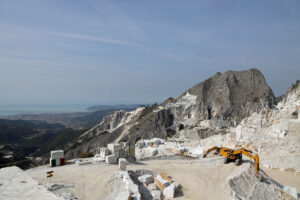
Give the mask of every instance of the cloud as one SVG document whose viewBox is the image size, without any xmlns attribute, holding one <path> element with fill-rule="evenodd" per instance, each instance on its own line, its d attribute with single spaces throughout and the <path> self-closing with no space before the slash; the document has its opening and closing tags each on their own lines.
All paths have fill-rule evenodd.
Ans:
<svg viewBox="0 0 300 200">
<path fill-rule="evenodd" d="M 76 34 L 65 33 L 57 32 L 49 31 L 51 32 L 47 32 L 47 34 L 56 36 L 65 38 L 77 40 L 92 41 L 102 43 L 106 43 L 118 45 L 124 46 L 128 46 L 141 48 L 144 46 L 134 43 L 125 41 L 110 39 L 101 37 L 97 37 L 88 35 Z"/>
</svg>

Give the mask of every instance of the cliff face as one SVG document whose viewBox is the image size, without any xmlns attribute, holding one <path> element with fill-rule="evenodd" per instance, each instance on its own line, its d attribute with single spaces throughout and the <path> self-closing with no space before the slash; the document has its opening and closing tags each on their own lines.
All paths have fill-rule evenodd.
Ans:
<svg viewBox="0 0 300 200">
<path fill-rule="evenodd" d="M 300 153 L 300 145 L 299 147 L 300 138 L 300 81 L 298 81 L 290 87 L 281 101 L 272 109 L 263 109 L 259 112 L 252 113 L 251 115 L 243 119 L 238 126 L 231 128 L 228 134 L 224 135 L 216 135 L 200 141 L 202 149 L 207 149 L 213 146 L 224 146 L 230 148 L 246 148 L 259 154 L 260 160 L 260 166 L 282 169 L 293 169 L 298 172 L 300 172 L 300 161 L 299 157 Z"/>
<path fill-rule="evenodd" d="M 133 143 L 141 137 L 146 138 L 150 138 L 154 137 L 165 138 L 174 135 L 183 129 L 200 126 L 202 120 L 216 121 L 222 124 L 224 123 L 230 126 L 235 126 L 244 118 L 255 112 L 265 108 L 271 108 L 275 103 L 275 98 L 271 89 L 267 84 L 261 72 L 255 69 L 251 69 L 244 71 L 228 71 L 223 74 L 219 73 L 189 89 L 176 99 L 170 98 L 160 105 L 154 105 L 151 107 L 140 107 L 131 112 L 122 111 L 118 111 L 106 117 L 98 124 L 81 136 L 80 142 L 77 146 L 76 150 L 74 150 L 69 154 L 74 156 L 77 152 L 86 151 L 95 151 L 98 147 L 105 146 L 107 143 L 124 141 Z"/>
<path fill-rule="evenodd" d="M 189 124 L 194 124 L 201 120 L 213 120 L 218 119 L 230 121 L 234 125 L 236 125 L 245 117 L 264 108 L 271 108 L 275 103 L 275 98 L 271 89 L 267 84 L 261 72 L 255 69 L 251 69 L 246 71 L 228 71 L 223 74 L 219 73 L 189 89 L 177 98 L 175 102 L 167 103 L 165 107 L 171 110 L 175 115 L 178 122 L 185 122 Z"/>
</svg>

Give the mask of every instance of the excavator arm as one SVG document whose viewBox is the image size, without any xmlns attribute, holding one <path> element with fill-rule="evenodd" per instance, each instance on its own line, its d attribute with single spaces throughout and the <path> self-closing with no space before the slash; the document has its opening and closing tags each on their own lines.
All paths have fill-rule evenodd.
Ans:
<svg viewBox="0 0 300 200">
<path fill-rule="evenodd" d="M 209 148 L 205 153 L 203 156 L 204 159 L 208 154 L 209 153 L 212 151 L 216 150 L 218 153 L 220 150 L 220 148 L 215 146 L 216 147 Z"/>
<path fill-rule="evenodd" d="M 255 156 L 252 154 L 251 154 L 252 152 L 245 149 L 241 149 L 234 151 L 233 155 L 234 154 L 242 154 L 254 160 L 255 171 L 255 175 L 258 176 L 259 176 L 259 158 L 257 154 Z"/>
<path fill-rule="evenodd" d="M 258 177 L 261 182 L 263 179 L 263 178 L 259 173 L 259 158 L 257 154 L 255 155 L 253 155 L 251 151 L 245 149 L 241 149 L 235 150 L 229 148 L 223 147 L 215 147 L 217 146 L 210 148 L 205 152 L 206 153 L 202 156 L 205 157 L 212 151 L 216 150 L 219 154 L 220 156 L 224 156 L 227 163 L 227 159 L 233 160 L 236 161 L 241 159 L 242 157 L 240 156 L 244 155 L 254 160 L 255 172 L 256 177 Z"/>
<path fill-rule="evenodd" d="M 223 147 L 218 147 L 214 146 L 216 147 L 209 148 L 203 156 L 204 157 L 206 157 L 208 154 L 209 153 L 212 151 L 216 150 L 219 154 L 219 155 L 227 157 L 227 155 L 231 155 L 229 154 L 233 155 L 231 154 L 235 151 L 234 150 L 229 148 Z"/>
</svg>

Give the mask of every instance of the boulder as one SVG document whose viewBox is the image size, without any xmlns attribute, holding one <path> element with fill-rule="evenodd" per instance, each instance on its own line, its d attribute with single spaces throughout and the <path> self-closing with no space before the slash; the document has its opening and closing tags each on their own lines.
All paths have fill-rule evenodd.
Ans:
<svg viewBox="0 0 300 200">
<path fill-rule="evenodd" d="M 109 153 L 109 149 L 104 147 L 100 149 L 100 155 L 102 158 L 106 158 L 107 155 L 108 157 Z"/>
<path fill-rule="evenodd" d="M 126 183 L 126 186 L 125 186 L 127 190 L 128 190 L 130 194 L 135 194 L 139 193 L 138 186 L 131 181 L 132 182 L 128 181 L 130 182 Z"/>
<path fill-rule="evenodd" d="M 107 144 L 108 149 L 113 153 L 118 152 L 120 151 L 122 147 L 121 144 L 109 143 L 111 144 Z"/>
<path fill-rule="evenodd" d="M 296 199 L 298 199 L 298 196 L 297 189 L 293 187 L 288 186 L 284 186 L 283 189 L 283 191 L 287 193 L 291 196 Z"/>
<path fill-rule="evenodd" d="M 154 182 L 157 187 L 162 191 L 163 191 L 165 187 L 169 186 L 170 183 L 168 183 L 170 182 L 164 179 L 159 176 L 156 177 Z"/>
<path fill-rule="evenodd" d="M 147 187 L 147 189 L 150 191 L 159 189 L 155 186 L 155 184 L 154 183 L 150 183 Z"/>
<path fill-rule="evenodd" d="M 119 161 L 119 171 L 126 171 L 127 160 L 124 158 L 120 158 Z"/>
<path fill-rule="evenodd" d="M 169 185 L 170 186 L 164 188 L 163 193 L 164 197 L 167 198 L 174 198 L 175 192 L 175 186 L 176 185 L 173 184 Z"/>
<path fill-rule="evenodd" d="M 117 161 L 117 157 L 113 154 L 111 155 L 106 156 L 106 163 L 109 164 L 115 164 Z"/>
<path fill-rule="evenodd" d="M 155 200 L 160 200 L 161 198 L 161 191 L 159 190 L 153 190 L 151 191 L 152 199 Z"/>
<path fill-rule="evenodd" d="M 154 182 L 153 176 L 149 174 L 144 174 L 146 175 L 143 175 L 139 177 L 138 176 L 138 180 L 142 182 L 143 184 L 147 185 Z"/>
<path fill-rule="evenodd" d="M 122 191 L 122 193 L 121 191 L 115 199 L 116 200 L 126 200 L 130 199 L 130 193 L 127 191 Z"/>
</svg>

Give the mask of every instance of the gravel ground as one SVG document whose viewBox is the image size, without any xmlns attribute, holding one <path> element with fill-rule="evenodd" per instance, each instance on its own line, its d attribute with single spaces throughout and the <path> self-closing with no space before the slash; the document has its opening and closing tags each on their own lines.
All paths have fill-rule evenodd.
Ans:
<svg viewBox="0 0 300 200">
<path fill-rule="evenodd" d="M 229 194 L 229 187 L 226 183 L 226 177 L 239 168 L 232 163 L 226 165 L 222 164 L 223 159 L 218 157 L 208 157 L 210 158 L 195 160 L 160 160 L 142 161 L 138 163 L 128 165 L 126 169 L 146 169 L 158 172 L 164 172 L 173 177 L 174 180 L 182 185 L 183 194 L 175 199 L 186 199 L 195 200 L 204 199 L 208 200 L 213 199 L 230 199 Z M 54 170 L 54 175 L 50 181 L 54 183 L 62 183 L 69 184 L 74 186 L 74 195 L 80 199 L 89 200 L 100 200 L 105 198 L 108 194 L 107 182 L 112 174 L 118 171 L 118 165 L 108 165 L 101 163 L 92 164 L 81 166 L 74 165 L 69 165 L 53 168 L 42 166 L 25 171 L 31 176 L 46 186 L 49 180 L 46 177 L 46 172 L 50 170 Z M 279 176 L 279 182 L 283 179 L 283 184 L 295 187 L 299 190 L 300 184 L 300 175 L 282 171 L 274 173 L 273 170 L 269 169 L 266 172 L 276 180 Z M 289 174 L 287 179 L 285 174 Z"/>
</svg>

